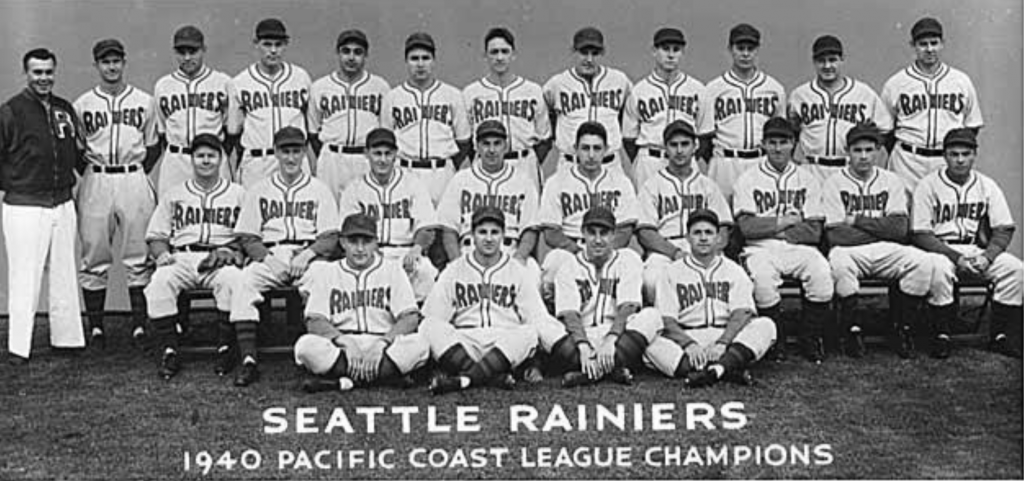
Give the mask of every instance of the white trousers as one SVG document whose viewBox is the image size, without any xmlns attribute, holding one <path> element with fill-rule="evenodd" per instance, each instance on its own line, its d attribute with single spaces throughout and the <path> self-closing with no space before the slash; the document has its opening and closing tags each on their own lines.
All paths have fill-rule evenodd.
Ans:
<svg viewBox="0 0 1024 481">
<path fill-rule="evenodd" d="M 774 322 L 766 317 L 754 317 L 736 336 L 732 342 L 741 344 L 751 350 L 755 356 L 755 361 L 762 359 L 766 352 L 776 340 L 777 333 Z M 668 376 L 673 376 L 684 354 L 683 347 L 671 340 L 659 335 L 648 347 L 644 354 L 645 365 Z M 695 340 L 702 347 L 710 346 L 718 340 L 725 330 L 721 328 L 710 327 L 702 329 L 686 330 L 686 334 Z"/>
<path fill-rule="evenodd" d="M 940 156 L 936 157 L 928 157 L 905 151 L 901 146 L 901 142 L 897 141 L 889 158 L 889 168 L 901 178 L 910 192 L 914 191 L 919 181 L 927 175 L 936 170 L 940 169 L 946 165 L 944 157 Z"/>
<path fill-rule="evenodd" d="M 420 324 L 419 332 L 427 339 L 432 357 L 437 361 L 448 349 L 460 343 L 474 361 L 478 361 L 492 349 L 498 349 L 510 362 L 513 369 L 530 357 L 536 349 L 538 336 L 536 327 L 530 324 L 459 329 L 446 320 L 426 319 Z"/>
<path fill-rule="evenodd" d="M 205 252 L 179 252 L 173 254 L 174 263 L 157 268 L 144 292 L 147 302 L 147 309 L 149 318 L 160 318 L 178 314 L 177 300 L 181 292 L 187 289 L 204 288 L 212 289 L 216 307 L 223 312 L 229 312 L 232 290 L 241 281 L 241 270 L 234 266 L 225 266 L 211 272 L 200 274 L 197 269 L 200 262 L 209 255 Z"/>
<path fill-rule="evenodd" d="M 935 256 L 913 247 L 892 242 L 876 242 L 868 244 L 855 246 L 834 246 L 829 253 L 829 260 L 835 285 L 835 294 L 842 298 L 854 295 L 859 291 L 861 278 L 870 276 L 899 281 L 900 290 L 904 293 L 913 296 L 923 296 L 929 292 L 932 283 L 934 264 L 938 261 Z"/>
<path fill-rule="evenodd" d="M 231 322 L 259 322 L 259 312 L 256 305 L 263 301 L 263 292 L 279 287 L 295 284 L 299 282 L 299 278 L 292 278 L 287 272 L 281 273 L 275 273 L 268 264 L 261 262 L 252 262 L 242 270 L 237 282 L 230 294 L 230 313 L 229 318 Z M 268 256 L 274 256 L 284 264 L 289 266 L 294 253 L 303 248 L 297 245 L 279 245 L 272 248 Z"/>
<path fill-rule="evenodd" d="M 128 287 L 139 287 L 147 285 L 153 270 L 148 258 L 148 247 L 145 239 L 146 229 L 156 205 L 156 193 L 147 175 L 141 169 L 134 172 L 113 174 L 95 172 L 88 170 L 83 178 L 77 201 L 79 220 L 78 230 L 81 239 L 82 255 L 80 273 L 82 288 L 89 290 L 106 289 L 108 282 L 108 274 L 114 258 L 115 235 L 119 236 L 122 252 L 122 262 L 125 267 Z"/>
<path fill-rule="evenodd" d="M 349 154 L 331 151 L 328 146 L 324 144 L 317 162 L 317 173 L 316 177 L 325 183 L 338 200 L 345 187 L 354 180 L 369 172 L 369 162 L 364 154 Z"/>
<path fill-rule="evenodd" d="M 294 349 L 294 356 L 296 364 L 304 367 L 314 374 L 321 375 L 328 373 L 343 350 L 326 337 L 312 334 L 304 334 L 296 342 Z M 402 374 L 406 374 L 424 365 L 429 358 L 430 350 L 425 338 L 419 333 L 412 333 L 396 337 L 393 344 L 387 347 L 384 352 L 387 357 L 391 359 Z M 352 341 L 363 351 L 382 336 L 373 334 L 343 334 Z M 359 353 L 346 353 L 350 365 Z"/>
<path fill-rule="evenodd" d="M 783 282 L 783 276 L 795 278 L 801 282 L 807 300 L 814 302 L 830 302 L 833 296 L 834 286 L 829 263 L 817 249 L 811 246 L 778 242 L 769 247 L 752 246 L 745 249 L 749 256 L 746 261 L 754 284 L 754 296 L 757 307 L 762 308 L 774 306 L 782 300 L 779 290 Z"/>
<path fill-rule="evenodd" d="M 717 152 L 712 158 L 708 167 L 708 176 L 717 183 L 723 195 L 731 204 L 731 200 L 734 194 L 733 187 L 740 176 L 745 172 L 766 158 L 764 156 L 753 158 L 740 158 L 722 157 Z"/>
<path fill-rule="evenodd" d="M 1006 252 L 998 255 L 983 274 L 983 278 L 994 284 L 993 301 L 1010 306 L 1022 306 L 1022 284 L 1024 284 L 1024 267 L 1020 259 Z M 936 278 L 933 285 L 939 288 L 929 297 L 929 303 L 938 306 L 948 305 L 953 302 L 953 287 L 958 278 L 958 273 L 955 265 L 945 256 L 938 256 L 938 260 L 934 274 Z M 984 251 L 980 247 L 972 245 L 950 245 L 953 249 L 965 255 L 972 256 L 979 254 Z"/>
<path fill-rule="evenodd" d="M 626 329 L 638 332 L 650 343 L 654 341 L 663 324 L 660 313 L 654 308 L 645 308 L 629 317 L 626 324 Z M 549 317 L 536 323 L 541 347 L 546 351 L 550 353 L 557 342 L 568 335 L 565 325 L 553 317 Z M 611 321 L 595 326 L 586 326 L 585 331 L 588 339 L 595 348 L 600 345 L 603 339 L 609 332 L 613 324 Z"/>
</svg>

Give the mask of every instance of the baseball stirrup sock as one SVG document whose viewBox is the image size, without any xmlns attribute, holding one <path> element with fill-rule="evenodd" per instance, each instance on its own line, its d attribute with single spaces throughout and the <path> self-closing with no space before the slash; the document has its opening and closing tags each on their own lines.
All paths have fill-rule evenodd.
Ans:
<svg viewBox="0 0 1024 481">
<path fill-rule="evenodd" d="M 734 342 L 729 344 L 722 356 L 717 363 L 724 367 L 727 372 L 736 372 L 741 370 L 748 366 L 756 357 L 753 351 L 738 342 Z"/>
<path fill-rule="evenodd" d="M 132 314 L 132 321 L 133 329 L 138 328 L 145 328 L 145 322 L 147 318 L 147 303 L 143 287 L 129 287 L 129 297 Z"/>
<path fill-rule="evenodd" d="M 993 302 L 992 306 L 990 332 L 990 339 L 995 339 L 1006 335 L 1010 322 L 1019 323 L 1021 320 L 1019 314 L 1011 321 L 1011 317 L 1013 314 L 1014 307 L 998 302 Z"/>
<path fill-rule="evenodd" d="M 177 350 L 178 346 L 178 336 L 176 328 L 176 320 L 177 316 L 169 316 L 150 320 L 153 329 L 153 333 L 162 352 L 168 348 Z"/>
<path fill-rule="evenodd" d="M 103 331 L 104 310 L 105 306 L 106 290 L 104 289 L 95 290 L 83 289 L 83 298 L 89 323 L 89 330 L 97 328 Z"/>
<path fill-rule="evenodd" d="M 217 330 L 217 341 L 218 349 L 228 347 L 235 342 L 235 332 L 232 324 L 224 313 L 218 313 Z"/>
<path fill-rule="evenodd" d="M 348 376 L 348 362 L 346 353 L 342 350 L 339 350 L 338 356 L 331 367 L 325 375 L 327 378 L 336 379 L 343 377 Z"/>
<path fill-rule="evenodd" d="M 685 378 L 690 371 L 690 362 L 688 356 L 685 354 L 683 354 L 680 359 L 679 363 L 676 367 L 672 377 L 677 378 Z"/>
<path fill-rule="evenodd" d="M 511 363 L 503 353 L 497 349 L 492 349 L 470 368 L 466 374 L 470 379 L 473 384 L 480 385 L 485 383 L 498 375 L 511 371 Z"/>
<path fill-rule="evenodd" d="M 645 337 L 635 330 L 626 330 L 618 339 L 616 343 L 615 358 L 615 365 L 619 367 L 625 367 L 634 368 L 640 364 L 643 354 L 647 347 L 648 343 Z"/>
<path fill-rule="evenodd" d="M 454 374 L 463 374 L 473 367 L 474 363 L 472 359 L 461 344 L 456 344 L 443 353 L 441 357 L 438 359 L 438 363 L 442 369 Z"/>
<path fill-rule="evenodd" d="M 378 380 L 385 380 L 400 377 L 402 374 L 400 370 L 393 360 L 385 353 L 381 358 L 378 368 Z"/>
<path fill-rule="evenodd" d="M 582 369 L 580 361 L 580 353 L 577 344 L 572 340 L 571 336 L 566 335 L 562 338 L 552 347 L 551 360 L 551 364 L 555 369 L 556 373 L 560 374 L 569 371 L 578 371 Z"/>
<path fill-rule="evenodd" d="M 240 357 L 244 359 L 249 357 L 255 360 L 257 355 L 257 345 L 258 323 L 253 321 L 234 322 L 235 331 L 240 353 Z"/>
</svg>

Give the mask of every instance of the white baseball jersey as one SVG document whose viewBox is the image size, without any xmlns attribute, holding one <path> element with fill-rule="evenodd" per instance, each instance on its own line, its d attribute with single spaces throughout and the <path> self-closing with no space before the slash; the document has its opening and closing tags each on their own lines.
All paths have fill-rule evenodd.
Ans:
<svg viewBox="0 0 1024 481">
<path fill-rule="evenodd" d="M 149 222 L 146 236 L 146 240 L 166 240 L 174 247 L 193 245 L 216 246 L 227 245 L 235 239 L 234 230 L 239 218 L 244 188 L 221 178 L 214 188 L 209 191 L 203 191 L 192 179 L 171 189 L 163 195 Z"/>
<path fill-rule="evenodd" d="M 639 255 L 629 248 L 614 250 L 604 265 L 599 268 L 587 257 L 585 250 L 578 252 L 568 264 L 559 269 L 555 281 L 555 309 L 556 317 L 560 317 L 566 313 L 575 312 L 580 314 L 583 326 L 588 328 L 611 323 L 615 320 L 619 307 L 630 304 L 641 305 L 641 278 L 643 263 Z"/>
<path fill-rule="evenodd" d="M 963 185 L 956 184 L 946 175 L 946 169 L 941 169 L 923 178 L 913 193 L 912 228 L 913 232 L 932 232 L 942 241 L 959 244 L 973 243 L 978 232 L 979 224 L 982 218 L 987 215 L 991 228 L 1013 226 L 1014 222 L 1003 192 L 990 177 L 972 170 L 968 179 Z"/>
<path fill-rule="evenodd" d="M 493 83 L 485 77 L 467 86 L 462 93 L 468 115 L 471 131 L 475 132 L 476 126 L 485 120 L 492 119 L 499 121 L 504 125 L 509 135 L 510 151 L 519 151 L 531 148 L 537 143 L 551 136 L 551 126 L 547 107 L 541 87 L 536 83 L 519 76 L 507 86 L 503 87 Z"/>
<path fill-rule="evenodd" d="M 306 316 L 320 316 L 327 319 L 340 331 L 347 334 L 366 334 L 385 335 L 390 331 L 400 316 L 418 309 L 409 281 L 399 262 L 385 259 L 376 254 L 370 265 L 363 269 L 353 269 L 344 259 L 332 262 L 317 262 L 310 264 L 299 291 L 307 296 L 305 311 Z"/>
<path fill-rule="evenodd" d="M 485 206 L 498 207 L 505 215 L 505 235 L 507 239 L 518 239 L 525 230 L 536 225 L 538 204 L 538 194 L 531 179 L 515 168 L 506 164 L 502 170 L 494 174 L 487 173 L 478 162 L 469 168 L 458 172 L 449 183 L 437 209 L 438 223 L 457 232 L 462 240 L 471 234 L 471 219 L 476 209 Z"/>
<path fill-rule="evenodd" d="M 932 77 L 921 72 L 914 63 L 893 75 L 884 85 L 881 97 L 884 104 L 889 110 L 894 121 L 895 137 L 899 140 L 919 147 L 941 149 L 944 136 L 949 130 L 962 127 L 974 128 L 983 126 L 982 113 L 975 89 L 969 77 L 958 69 L 942 64 Z"/>
<path fill-rule="evenodd" d="M 364 213 L 378 222 L 378 239 L 381 246 L 392 247 L 403 247 L 412 246 L 416 231 L 437 225 L 436 213 L 426 186 L 416 182 L 406 169 L 395 169 L 391 178 L 386 185 L 380 185 L 372 174 L 367 174 L 351 183 L 343 192 L 339 202 L 339 219 L 343 221 L 348 216 L 357 213 Z"/>
<path fill-rule="evenodd" d="M 828 178 L 822 188 L 822 206 L 825 216 L 826 225 L 842 224 L 847 215 L 856 215 L 872 218 L 880 218 L 890 215 L 907 214 L 908 205 L 905 185 L 897 175 L 887 170 L 875 168 L 868 180 L 861 180 L 850 173 L 848 167 Z"/>
<path fill-rule="evenodd" d="M 580 172 L 578 164 L 569 168 L 560 170 L 546 182 L 542 195 L 538 218 L 538 225 L 549 227 L 560 227 L 566 236 L 576 239 L 582 239 L 582 220 L 585 213 L 593 206 L 603 206 L 612 211 L 619 225 L 639 220 L 639 209 L 636 193 L 631 182 L 620 170 L 601 167 L 601 171 L 594 179 L 590 179 Z"/>
<path fill-rule="evenodd" d="M 821 206 L 821 188 L 817 180 L 809 170 L 790 161 L 781 172 L 776 171 L 766 159 L 740 176 L 735 187 L 734 212 L 737 217 L 743 214 L 750 214 L 759 217 L 777 217 L 789 213 L 800 213 L 805 220 L 820 219 L 824 217 Z M 748 240 L 748 246 L 771 244 L 778 239 Z"/>
<path fill-rule="evenodd" d="M 228 86 L 231 81 L 229 76 L 204 65 L 193 79 L 178 70 L 164 76 L 158 80 L 154 88 L 154 107 L 157 132 L 166 136 L 168 143 L 180 147 L 190 147 L 193 138 L 199 134 L 208 133 L 221 137 L 228 110 Z"/>
<path fill-rule="evenodd" d="M 319 235 L 339 228 L 337 209 L 334 197 L 327 186 L 317 179 L 303 173 L 293 185 L 287 185 L 282 179 L 280 173 L 276 173 L 246 191 L 235 232 L 239 234 L 250 234 L 260 237 L 264 243 L 289 242 L 313 242 Z"/>
<path fill-rule="evenodd" d="M 561 153 L 573 153 L 577 131 L 580 125 L 588 121 L 595 121 L 600 123 L 607 129 L 609 154 L 618 151 L 622 145 L 622 132 L 619 122 L 619 115 L 625 107 L 632 87 L 630 80 L 624 73 L 617 69 L 601 66 L 590 80 L 580 76 L 573 67 L 555 75 L 543 87 L 544 96 L 550 110 L 556 114 L 557 120 L 555 146 Z"/>
<path fill-rule="evenodd" d="M 709 265 L 705 266 L 696 261 L 691 255 L 686 255 L 672 264 L 659 281 L 656 302 L 657 310 L 667 317 L 675 317 L 679 325 L 684 329 L 725 328 L 732 312 L 743 309 L 755 310 L 753 295 L 753 283 L 744 269 L 731 260 L 719 255 L 714 258 Z"/>
<path fill-rule="evenodd" d="M 706 111 L 707 120 L 697 132 L 701 135 L 715 132 L 714 146 L 718 149 L 722 148 L 742 150 L 750 150 L 758 148 L 762 140 L 763 125 L 771 118 L 782 115 L 786 98 L 783 86 L 772 77 L 758 69 L 753 78 L 746 82 L 736 77 L 732 70 L 729 70 L 707 84 L 704 102 L 701 108 Z"/>
<path fill-rule="evenodd" d="M 449 158 L 458 152 L 457 141 L 464 141 L 470 139 L 471 133 L 466 110 L 461 93 L 451 85 L 435 79 L 431 86 L 422 91 L 406 82 L 392 89 L 384 96 L 381 121 L 383 127 L 393 130 L 396 136 L 400 156 L 407 159 Z"/>
<path fill-rule="evenodd" d="M 702 127 L 708 119 L 701 107 L 701 100 L 706 95 L 704 83 L 682 72 L 673 82 L 659 76 L 653 72 L 636 83 L 627 101 L 623 121 L 623 137 L 628 138 L 636 138 L 638 146 L 657 147 L 663 146 L 663 137 L 665 126 L 677 120 L 685 120 L 699 132 L 709 129 Z"/>
<path fill-rule="evenodd" d="M 440 276 L 434 288 L 428 297 L 423 309 L 424 318 L 452 323 L 457 329 L 517 326 L 533 322 L 547 315 L 539 294 L 539 289 L 523 264 L 514 260 L 509 254 L 503 253 L 497 263 L 490 267 L 483 267 L 472 254 L 462 256 L 450 263 Z"/>
<path fill-rule="evenodd" d="M 891 130 L 892 120 L 888 110 L 877 95 L 868 85 L 849 77 L 843 77 L 843 86 L 833 93 L 820 86 L 817 79 L 804 83 L 792 92 L 787 105 L 787 116 L 800 128 L 799 143 L 804 156 L 839 158 L 847 156 L 846 134 L 854 125 L 872 121 L 884 132 Z"/>
<path fill-rule="evenodd" d="M 350 83 L 335 71 L 312 84 L 307 119 L 308 129 L 311 134 L 319 134 L 319 140 L 324 144 L 331 144 L 350 147 L 364 146 L 365 138 L 369 131 L 380 126 L 381 107 L 384 95 L 391 89 L 384 79 L 365 70 L 360 77 Z"/>
<path fill-rule="evenodd" d="M 246 149 L 268 149 L 273 147 L 273 135 L 284 127 L 293 126 L 305 132 L 307 130 L 306 119 L 311 83 L 308 73 L 301 67 L 285 62 L 275 76 L 269 77 L 259 69 L 258 64 L 252 64 L 233 78 L 229 85 L 229 104 L 227 120 L 228 132 L 234 134 L 241 132 L 241 145 Z"/>
<path fill-rule="evenodd" d="M 717 184 L 694 167 L 689 177 L 682 179 L 662 169 L 641 187 L 638 195 L 639 207 L 639 218 L 638 227 L 651 227 L 657 230 L 662 237 L 669 240 L 684 238 L 689 215 L 696 209 L 709 209 L 716 213 L 723 225 L 733 224 L 732 212 Z"/>
<path fill-rule="evenodd" d="M 83 127 L 86 144 L 86 158 L 89 163 L 97 165 L 124 165 L 140 163 L 146 158 L 146 146 L 156 144 L 156 132 L 152 109 L 152 99 L 149 94 L 129 84 L 120 94 L 111 95 L 96 87 L 83 94 L 75 101 L 74 106 Z"/>
</svg>

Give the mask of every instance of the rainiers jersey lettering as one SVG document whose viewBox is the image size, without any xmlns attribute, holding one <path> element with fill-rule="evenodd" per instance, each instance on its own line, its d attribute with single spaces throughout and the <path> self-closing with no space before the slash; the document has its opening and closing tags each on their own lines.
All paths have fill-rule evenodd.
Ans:
<svg viewBox="0 0 1024 481">
<path fill-rule="evenodd" d="M 241 132 L 241 144 L 247 149 L 256 149 L 269 148 L 273 145 L 273 134 L 282 128 L 292 126 L 306 132 L 306 120 L 311 82 L 308 73 L 300 67 L 289 63 L 284 63 L 279 71 L 272 77 L 266 75 L 254 64 L 245 69 L 234 78 L 229 85 L 229 103 L 227 127 L 228 132 L 233 134 Z"/>
<path fill-rule="evenodd" d="M 611 209 L 620 225 L 638 221 L 639 209 L 635 190 L 631 182 L 619 170 L 603 168 L 595 178 L 591 179 L 580 173 L 578 165 L 569 168 L 563 169 L 548 180 L 542 194 L 538 219 L 539 225 L 561 228 L 566 235 L 577 239 L 582 237 L 581 227 L 583 214 L 593 206 L 603 206 Z"/>
<path fill-rule="evenodd" d="M 893 75 L 884 85 L 881 98 L 893 118 L 896 138 L 901 141 L 928 148 L 941 148 L 943 138 L 948 131 L 960 127 L 976 128 L 983 126 L 983 118 L 974 85 L 966 74 L 943 63 L 932 75 L 927 75 L 912 64 Z"/>
<path fill-rule="evenodd" d="M 256 184 L 246 192 L 235 233 L 255 235 L 261 237 L 264 242 L 299 241 L 314 241 L 317 236 L 338 228 L 340 224 L 337 218 L 337 208 L 333 195 L 323 182 L 303 173 L 291 186 L 285 183 L 280 173 L 276 173 L 270 177 Z"/>
<path fill-rule="evenodd" d="M 457 328 L 507 327 L 530 323 L 546 315 L 539 293 L 539 288 L 527 272 L 527 268 L 506 253 L 502 253 L 494 265 L 487 267 L 480 264 L 473 254 L 462 255 L 451 263 L 442 273 L 427 299 L 423 309 L 425 322 L 449 322 Z"/>
<path fill-rule="evenodd" d="M 703 83 L 685 74 L 680 74 L 673 80 L 663 79 L 653 72 L 641 80 L 634 86 L 626 104 L 623 120 L 623 137 L 637 139 L 637 146 L 662 146 L 664 129 L 670 123 L 676 120 L 684 120 L 700 132 L 707 119 L 700 105 L 701 99 L 707 94 Z"/>
<path fill-rule="evenodd" d="M 829 177 L 822 186 L 822 203 L 826 219 L 826 224 L 831 225 L 842 223 L 847 215 L 856 215 L 873 218 L 878 218 L 898 214 L 907 215 L 907 197 L 905 185 L 897 175 L 887 170 L 874 168 L 867 179 L 859 179 L 846 168 Z"/>
<path fill-rule="evenodd" d="M 543 91 L 539 85 L 519 76 L 507 86 L 498 86 L 485 77 L 467 86 L 462 93 L 469 115 L 470 128 L 475 132 L 476 125 L 486 120 L 492 119 L 501 122 L 509 133 L 510 150 L 517 151 L 532 147 L 538 142 L 551 136 L 551 128 L 547 105 L 543 97 Z"/>
<path fill-rule="evenodd" d="M 221 136 L 227 117 L 229 99 L 228 90 L 231 79 L 226 74 L 211 69 L 204 65 L 194 77 L 188 77 L 178 70 L 159 79 L 154 88 L 154 94 L 157 131 L 165 135 L 169 144 L 188 147 L 195 136 L 205 133 Z"/>
<path fill-rule="evenodd" d="M 506 164 L 502 170 L 493 174 L 486 172 L 482 167 L 480 162 L 476 162 L 468 169 L 458 172 L 449 183 L 437 209 L 438 221 L 440 225 L 453 230 L 463 238 L 468 238 L 471 230 L 472 213 L 484 206 L 498 207 L 505 215 L 505 234 L 507 238 L 518 239 L 525 230 L 536 225 L 538 202 L 538 193 L 532 181 L 520 170 Z"/>
<path fill-rule="evenodd" d="M 973 170 L 964 184 L 958 184 L 949 179 L 944 168 L 924 177 L 913 193 L 912 226 L 913 232 L 932 232 L 941 239 L 947 242 L 973 242 L 977 236 L 981 220 L 987 216 L 991 227 L 1012 227 L 1014 222 L 1003 192 L 992 179 Z"/>
<path fill-rule="evenodd" d="M 383 97 L 381 121 L 382 126 L 395 132 L 400 156 L 408 159 L 449 158 L 458 152 L 458 141 L 468 140 L 471 136 L 468 118 L 461 93 L 454 87 L 435 79 L 433 84 L 422 91 L 407 82 L 391 90 Z"/>
<path fill-rule="evenodd" d="M 678 239 L 685 235 L 689 216 L 695 209 L 710 209 L 717 214 L 722 224 L 729 225 L 733 223 L 732 213 L 718 185 L 695 167 L 688 177 L 680 179 L 663 168 L 640 188 L 638 197 L 639 207 L 639 226 L 656 228 L 661 236 L 667 239 Z"/>
<path fill-rule="evenodd" d="M 622 132 L 619 122 L 619 116 L 627 102 L 632 85 L 628 77 L 619 70 L 601 66 L 593 77 L 589 79 L 582 77 L 572 68 L 555 75 L 543 87 L 544 97 L 548 107 L 557 117 L 555 145 L 563 154 L 573 152 L 576 132 L 579 126 L 586 121 L 597 121 L 607 129 L 609 152 L 615 152 L 622 146 Z"/>
<path fill-rule="evenodd" d="M 364 213 L 377 221 L 379 241 L 383 246 L 412 246 L 415 233 L 421 229 L 437 225 L 436 214 L 429 194 L 424 185 L 416 183 L 404 169 L 396 169 L 388 182 L 382 186 L 370 173 L 355 180 L 343 191 L 339 201 L 338 218 L 342 220 L 355 213 Z"/>
<path fill-rule="evenodd" d="M 700 135 L 715 133 L 714 146 L 720 148 L 747 150 L 757 148 L 761 141 L 763 125 L 770 118 L 781 115 L 786 100 L 784 88 L 775 79 L 759 70 L 749 81 L 742 81 L 730 70 L 708 83 L 704 102 L 701 108 L 707 111 L 709 118 L 702 126 L 696 126 Z"/>
<path fill-rule="evenodd" d="M 326 317 L 336 328 L 344 332 L 383 335 L 390 331 L 399 317 L 404 314 L 417 311 L 416 301 L 408 278 L 398 261 L 383 259 L 380 255 L 375 255 L 364 269 L 353 269 L 344 259 L 332 262 L 313 262 L 299 285 L 300 293 L 306 296 L 305 316 Z"/>
<path fill-rule="evenodd" d="M 663 316 L 675 317 L 677 322 L 686 329 L 707 328 L 724 328 L 732 312 L 743 309 L 754 310 L 753 285 L 748 274 L 737 263 L 718 255 L 706 266 L 699 263 L 692 256 L 688 255 L 676 261 L 667 269 L 657 285 L 656 306 Z"/>
<path fill-rule="evenodd" d="M 307 118 L 310 133 L 317 133 L 322 143 L 346 146 L 363 146 L 367 134 L 373 129 L 379 127 L 383 96 L 390 90 L 390 86 L 381 77 L 364 71 L 358 78 L 349 82 L 336 71 L 317 80 L 311 87 L 311 98 Z"/>
<path fill-rule="evenodd" d="M 241 186 L 222 179 L 211 189 L 205 192 L 192 180 L 171 188 L 162 197 L 149 221 L 146 236 L 147 240 L 167 240 L 172 246 L 177 247 L 195 244 L 210 245 L 226 245 L 234 240 L 234 229 L 239 218 L 244 190 Z"/>
<path fill-rule="evenodd" d="M 812 173 L 804 167 L 790 161 L 780 173 L 769 164 L 768 160 L 764 160 L 742 174 L 736 182 L 734 201 L 734 212 L 737 218 L 744 213 L 760 217 L 776 217 L 788 214 L 798 213 L 806 220 L 819 220 L 825 217 L 821 203 L 821 186 Z M 780 241 L 777 239 L 748 240 L 748 246 L 764 245 Z"/>
<path fill-rule="evenodd" d="M 555 314 L 559 317 L 566 313 L 574 312 L 581 315 L 584 326 L 591 327 L 613 322 L 620 307 L 632 304 L 640 305 L 642 261 L 637 253 L 630 249 L 619 249 L 612 252 L 603 265 L 599 267 L 588 258 L 585 251 L 578 252 L 570 263 L 560 268 L 555 279 Z"/>
<path fill-rule="evenodd" d="M 99 165 L 125 165 L 142 162 L 146 154 L 146 147 L 156 143 L 156 129 L 152 109 L 152 97 L 147 93 L 129 85 L 119 94 L 111 95 L 96 87 L 85 93 L 75 101 L 74 107 L 82 123 L 86 144 L 85 156 L 88 162 Z"/>
<path fill-rule="evenodd" d="M 821 86 L 817 79 L 803 84 L 793 91 L 787 107 L 788 118 L 801 128 L 799 141 L 803 155 L 831 157 L 846 157 L 846 133 L 856 124 L 872 122 L 885 132 L 891 129 L 892 118 L 879 97 L 869 86 L 852 78 L 844 77 L 841 85 L 837 90 L 830 92 Z"/>
</svg>

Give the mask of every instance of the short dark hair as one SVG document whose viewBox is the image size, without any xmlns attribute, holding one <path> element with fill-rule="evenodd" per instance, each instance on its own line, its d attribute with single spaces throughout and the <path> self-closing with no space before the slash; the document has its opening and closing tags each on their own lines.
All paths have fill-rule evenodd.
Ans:
<svg viewBox="0 0 1024 481">
<path fill-rule="evenodd" d="M 496 38 L 500 38 L 506 41 L 511 46 L 514 51 L 515 47 L 515 43 L 514 36 L 511 31 L 504 27 L 494 27 L 487 32 L 484 38 L 484 48 L 486 52 L 488 42 Z"/>
<path fill-rule="evenodd" d="M 28 51 L 23 57 L 23 70 L 27 72 L 28 63 L 31 59 L 46 60 L 53 60 L 55 67 L 57 63 L 57 59 L 55 54 L 47 48 L 40 47 Z"/>
</svg>

